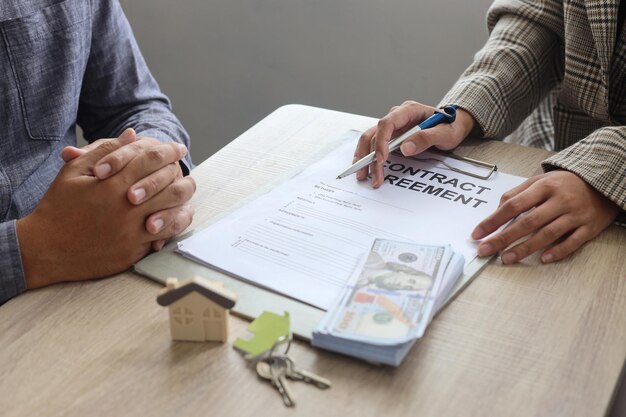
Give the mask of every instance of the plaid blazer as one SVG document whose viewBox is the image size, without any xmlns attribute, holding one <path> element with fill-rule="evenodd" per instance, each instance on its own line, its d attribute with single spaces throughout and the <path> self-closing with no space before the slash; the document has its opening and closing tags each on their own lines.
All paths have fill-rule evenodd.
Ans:
<svg viewBox="0 0 626 417">
<path fill-rule="evenodd" d="M 622 208 L 618 221 L 624 224 L 626 216 L 626 31 L 616 34 L 619 0 L 496 0 L 489 9 L 487 19 L 490 36 L 486 44 L 475 56 L 474 61 L 444 98 L 442 104 L 457 103 L 472 114 L 481 128 L 485 137 L 502 138 L 525 145 L 541 147 L 559 152 L 542 163 L 543 170 L 565 169 L 575 173 Z"/>
</svg>

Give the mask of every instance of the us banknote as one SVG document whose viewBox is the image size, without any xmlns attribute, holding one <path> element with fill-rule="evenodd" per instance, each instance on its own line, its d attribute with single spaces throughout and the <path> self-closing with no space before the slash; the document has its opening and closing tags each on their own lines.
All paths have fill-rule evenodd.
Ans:
<svg viewBox="0 0 626 417">
<path fill-rule="evenodd" d="M 327 332 L 335 336 L 372 344 L 387 345 L 403 343 L 422 336 L 433 315 L 438 296 L 446 285 L 445 273 L 447 264 L 451 259 L 453 252 L 449 246 L 428 245 L 402 242 L 376 238 L 368 255 L 364 258 L 336 303 L 329 313 Z"/>
</svg>

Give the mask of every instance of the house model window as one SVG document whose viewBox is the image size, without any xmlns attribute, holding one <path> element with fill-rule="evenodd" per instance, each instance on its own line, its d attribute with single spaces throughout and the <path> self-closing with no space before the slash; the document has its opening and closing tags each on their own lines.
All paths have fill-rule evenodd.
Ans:
<svg viewBox="0 0 626 417">
<path fill-rule="evenodd" d="M 189 309 L 182 307 L 177 307 L 172 310 L 172 316 L 174 320 L 178 323 L 182 325 L 187 325 L 191 323 L 193 319 L 193 312 Z"/>
</svg>

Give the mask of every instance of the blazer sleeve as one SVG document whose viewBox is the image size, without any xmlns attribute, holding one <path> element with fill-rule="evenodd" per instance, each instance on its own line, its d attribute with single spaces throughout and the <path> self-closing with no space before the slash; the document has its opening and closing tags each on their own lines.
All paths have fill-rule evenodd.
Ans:
<svg viewBox="0 0 626 417">
<path fill-rule="evenodd" d="M 22 266 L 16 230 L 16 220 L 0 223 L 0 305 L 26 290 L 26 286 Z"/>
<path fill-rule="evenodd" d="M 620 207 L 621 211 L 617 219 L 618 224 L 626 227 L 626 126 L 611 126 L 598 129 L 582 140 L 556 154 L 542 162 L 542 167 L 545 172 L 557 169 L 564 169 L 575 173 L 590 185 Z"/>
<path fill-rule="evenodd" d="M 474 116 L 485 138 L 503 138 L 515 129 L 562 79 L 563 67 L 562 46 L 563 38 L 562 2 L 545 0 L 535 1 L 507 0 L 494 2 L 489 10 L 487 19 L 490 35 L 485 45 L 475 56 L 473 62 L 442 100 L 441 105 L 456 103 Z"/>
<path fill-rule="evenodd" d="M 92 19 L 91 42 L 88 61 L 83 80 L 78 115 L 78 124 L 82 127 L 86 140 L 91 141 L 101 138 L 116 137 L 127 127 L 133 127 L 139 135 L 151 137 L 164 142 L 176 141 L 190 147 L 190 139 L 188 134 L 172 111 L 170 101 L 161 91 L 156 81 L 150 72 L 140 51 L 129 24 L 118 0 L 94 0 L 92 4 Z M 188 153 L 181 167 L 187 174 L 192 167 L 191 158 Z"/>
</svg>

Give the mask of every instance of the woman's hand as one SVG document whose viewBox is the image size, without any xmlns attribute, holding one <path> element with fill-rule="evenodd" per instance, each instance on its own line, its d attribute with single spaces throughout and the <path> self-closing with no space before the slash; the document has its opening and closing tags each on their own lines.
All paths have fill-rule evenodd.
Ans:
<svg viewBox="0 0 626 417">
<path fill-rule="evenodd" d="M 402 105 L 393 107 L 387 115 L 380 119 L 377 125 L 364 132 L 360 138 L 354 156 L 353 163 L 372 152 L 376 151 L 376 159 L 371 165 L 357 172 L 357 179 L 361 181 L 366 179 L 370 170 L 372 175 L 372 186 L 377 189 L 383 182 L 383 166 L 388 157 L 389 151 L 388 145 L 389 141 L 417 125 L 435 112 L 435 108 L 412 101 L 406 101 Z M 406 157 L 418 154 L 433 146 L 443 150 L 452 149 L 459 145 L 471 131 L 475 124 L 473 117 L 466 111 L 458 108 L 455 122 L 448 124 L 440 124 L 432 128 L 418 132 L 403 142 L 401 150 Z"/>
<path fill-rule="evenodd" d="M 507 228 L 481 243 L 478 249 L 479 256 L 488 256 L 504 250 L 501 258 L 504 264 L 514 263 L 537 251 L 542 250 L 553 244 L 554 246 L 544 251 L 541 257 L 542 262 L 547 263 L 559 260 L 574 252 L 586 242 L 601 233 L 616 217 L 619 211 L 619 207 L 588 184 L 574 173 L 567 171 L 554 171 L 533 177 L 503 195 L 498 209 L 478 225 L 472 233 L 472 239 L 483 239 L 504 224 L 524 212 L 531 211 L 513 223 Z M 505 251 L 509 245 L 524 237 L 530 237 L 525 241 Z"/>
</svg>

